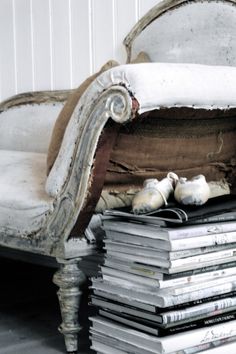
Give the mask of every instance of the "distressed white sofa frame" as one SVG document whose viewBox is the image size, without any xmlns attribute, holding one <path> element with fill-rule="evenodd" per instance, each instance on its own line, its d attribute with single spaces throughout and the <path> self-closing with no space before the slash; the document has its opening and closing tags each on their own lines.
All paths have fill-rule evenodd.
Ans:
<svg viewBox="0 0 236 354">
<path fill-rule="evenodd" d="M 118 135 L 117 126 L 136 121 L 146 113 L 173 108 L 189 108 L 195 110 L 230 112 L 236 108 L 236 14 L 235 1 L 198 1 L 175 0 L 161 2 L 147 13 L 135 26 L 124 40 L 127 51 L 127 64 L 139 51 L 144 51 L 150 56 L 152 63 L 120 66 L 112 69 L 98 77 L 86 91 L 75 108 L 66 131 L 58 157 L 48 177 L 46 177 L 46 157 L 50 136 L 55 120 L 68 96 L 68 91 L 26 93 L 14 97 L 0 104 L 0 236 L 1 254 L 11 254 L 6 249 L 39 255 L 56 259 L 61 269 L 55 274 L 54 281 L 59 287 L 59 300 L 61 305 L 62 319 L 61 332 L 65 335 L 66 351 L 77 352 L 77 337 L 80 327 L 78 321 L 79 300 L 81 294 L 80 287 L 85 278 L 80 268 L 80 258 L 96 252 L 95 246 L 89 243 L 84 235 L 85 227 L 94 209 L 94 204 L 100 193 L 91 201 L 93 190 L 98 182 L 97 169 L 102 155 L 104 166 L 99 167 L 105 170 L 109 159 L 110 149 L 103 150 L 104 146 L 111 144 L 110 136 Z"/>
</svg>

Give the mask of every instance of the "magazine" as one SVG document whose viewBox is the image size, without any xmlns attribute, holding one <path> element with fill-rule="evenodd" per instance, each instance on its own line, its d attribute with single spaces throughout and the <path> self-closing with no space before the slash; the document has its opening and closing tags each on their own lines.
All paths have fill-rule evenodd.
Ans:
<svg viewBox="0 0 236 354">
<path fill-rule="evenodd" d="M 157 350 L 152 351 L 145 349 L 140 345 L 127 343 L 121 339 L 117 339 L 113 337 L 107 336 L 92 329 L 90 331 L 91 334 L 92 348 L 97 351 L 98 354 L 103 353 L 108 354 L 112 354 L 114 350 L 121 350 L 121 353 L 127 354 L 127 350 L 129 353 L 142 354 L 158 354 Z M 222 354 L 223 351 L 226 354 L 234 354 L 236 351 L 236 338 L 235 336 L 226 338 L 220 340 L 216 340 L 211 342 L 198 345 L 169 353 L 170 354 L 191 354 L 200 353 L 204 352 L 204 354 Z"/>
<path fill-rule="evenodd" d="M 223 258 L 215 259 L 214 258 L 208 261 L 197 262 L 180 264 L 173 266 L 167 261 L 162 259 L 150 257 L 145 257 L 128 254 L 125 253 L 109 252 L 108 256 L 114 257 L 114 258 L 126 261 L 127 260 L 145 265 L 145 264 L 158 267 L 162 269 L 164 273 L 169 273 L 169 274 L 182 272 L 190 270 L 199 269 L 206 267 L 222 264 L 231 262 L 236 261 L 236 253 L 231 256 Z"/>
<path fill-rule="evenodd" d="M 196 281 L 204 281 L 208 279 L 222 276 L 235 274 L 236 268 L 236 262 L 232 262 L 220 264 L 207 267 L 203 267 L 196 269 L 192 269 L 188 271 L 170 274 L 165 273 L 163 269 L 158 267 L 153 266 L 141 263 L 133 262 L 129 260 L 119 259 L 119 258 L 106 255 L 104 261 L 105 266 L 126 272 L 154 279 L 161 281 L 170 281 L 166 287 L 174 285 L 183 284 Z"/>
<path fill-rule="evenodd" d="M 105 217 L 113 217 L 153 224 L 165 226 L 166 225 L 171 224 L 175 225 L 196 223 L 207 223 L 221 221 L 225 221 L 236 220 L 236 197 L 233 195 L 225 195 L 209 199 L 208 202 L 201 206 L 187 206 L 181 205 L 173 201 L 170 202 L 167 207 L 163 208 L 144 214 L 134 214 L 129 208 L 125 208 L 113 210 L 107 210 L 103 213 Z"/>
<path fill-rule="evenodd" d="M 146 252 L 139 251 L 139 252 L 132 251 L 132 248 L 129 252 L 129 247 L 124 248 L 117 251 L 116 247 L 114 248 L 110 247 L 110 249 L 106 248 L 107 254 L 108 255 L 114 256 L 118 258 L 121 254 L 121 259 L 125 257 L 133 261 L 133 257 L 141 258 L 144 264 L 146 259 L 152 259 L 156 266 L 167 268 L 175 268 L 187 266 L 194 268 L 196 264 L 204 266 L 205 262 L 209 262 L 213 260 L 215 261 L 215 264 L 218 264 L 218 260 L 222 260 L 236 257 L 236 248 L 227 248 L 224 250 L 219 250 L 212 252 L 197 255 L 173 260 L 169 260 L 164 258 L 159 255 L 160 251 L 151 250 L 147 250 Z"/>
<path fill-rule="evenodd" d="M 189 331 L 179 333 L 164 337 L 159 337 L 144 333 L 138 330 L 132 329 L 122 324 L 115 323 L 115 322 L 97 315 L 96 317 L 90 317 L 92 324 L 92 329 L 97 332 L 116 339 L 124 341 L 133 345 L 141 346 L 145 349 L 151 351 L 155 351 L 155 353 L 170 353 L 187 348 L 212 342 L 212 341 L 232 337 L 236 335 L 236 321 L 232 320 L 222 324 L 222 323 L 206 327 L 199 328 L 191 330 L 191 335 L 189 335 Z"/>
<path fill-rule="evenodd" d="M 216 285 L 209 288 L 202 289 L 187 293 L 179 295 L 175 295 L 165 291 L 166 290 L 157 290 L 153 291 L 149 289 L 139 288 L 133 287 L 129 282 L 123 281 L 118 283 L 102 280 L 104 279 L 93 279 L 92 285 L 91 287 L 96 290 L 104 291 L 113 295 L 119 293 L 121 296 L 129 298 L 159 307 L 164 308 L 177 305 L 186 303 L 208 297 L 229 293 L 236 290 L 236 281 L 234 281 L 227 283 Z"/>
<path fill-rule="evenodd" d="M 183 250 L 177 251 L 166 251 L 157 249 L 153 247 L 150 247 L 132 244 L 125 242 L 121 242 L 113 241 L 108 239 L 104 239 L 105 250 L 109 251 L 113 251 L 131 254 L 147 256 L 148 257 L 154 255 L 164 259 L 172 261 L 173 260 L 185 258 L 215 252 L 236 248 L 236 243 L 232 243 L 220 245 L 216 245 L 205 247 L 200 247 L 192 249 Z"/>
<path fill-rule="evenodd" d="M 236 279 L 236 269 L 232 269 L 232 274 L 225 274 L 221 277 L 213 278 L 206 278 L 205 280 L 194 282 L 188 282 L 184 284 L 174 284 L 169 281 L 159 281 L 155 279 L 150 278 L 136 275 L 128 273 L 111 268 L 101 266 L 101 275 L 104 280 L 109 280 L 107 279 L 113 278 L 116 282 L 116 278 L 118 282 L 125 280 L 131 283 L 134 287 L 136 286 L 149 287 L 155 289 L 166 289 L 166 291 L 170 290 L 174 294 L 176 295 L 206 288 L 213 285 L 222 284 L 228 282 L 230 278 L 232 280 Z"/>
<path fill-rule="evenodd" d="M 208 318 L 225 313 L 235 311 L 236 307 L 236 297 L 229 297 L 194 305 L 196 306 L 187 306 L 181 309 L 174 309 L 167 311 L 159 310 L 159 313 L 154 314 L 132 306 L 127 305 L 111 300 L 91 295 L 91 304 L 96 306 L 102 309 L 107 309 L 121 315 L 126 314 L 131 316 L 136 319 L 137 323 L 140 319 L 143 320 L 147 320 L 151 321 L 159 326 L 163 328 L 167 328 L 175 326 L 179 324 L 183 324 L 204 318 Z"/>
<path fill-rule="evenodd" d="M 152 247 L 158 250 L 171 251 L 177 251 L 193 249 L 201 247 L 207 247 L 215 245 L 223 245 L 236 242 L 236 231 L 230 232 L 218 233 L 214 233 L 207 235 L 198 236 L 198 237 L 195 236 L 170 240 L 166 239 L 167 240 L 161 239 L 159 234 L 155 236 L 159 237 L 153 237 L 155 234 L 147 236 L 147 235 L 135 235 L 135 229 L 133 229 L 133 235 L 125 232 L 110 230 L 106 230 L 106 237 L 111 240 L 117 242 L 125 243 L 129 243 L 135 245 L 141 245 L 147 247 Z"/>
<path fill-rule="evenodd" d="M 106 233 L 112 231 L 125 234 L 151 238 L 155 240 L 159 240 L 170 241 L 185 239 L 204 236 L 205 237 L 210 235 L 231 233 L 232 232 L 236 232 L 236 221 L 224 222 L 217 223 L 196 225 L 188 226 L 182 226 L 177 228 L 163 227 L 158 226 L 150 224 L 146 224 L 135 222 L 128 222 L 120 220 L 103 220 L 103 227 Z"/>
<path fill-rule="evenodd" d="M 220 323 L 224 323 L 229 321 L 236 320 L 236 311 L 234 310 L 230 312 L 223 314 L 213 316 L 210 318 L 204 318 L 191 321 L 191 322 L 179 324 L 179 323 L 175 326 L 167 328 L 163 328 L 157 325 L 156 323 L 149 320 L 141 320 L 127 314 L 118 314 L 112 311 L 100 309 L 98 314 L 114 321 L 142 331 L 146 333 L 152 334 L 159 337 L 163 337 L 182 332 L 191 331 L 196 328 L 207 327 Z"/>
<path fill-rule="evenodd" d="M 156 352 L 145 349 L 143 346 L 137 346 L 120 340 L 113 337 L 103 335 L 103 334 L 92 329 L 90 329 L 92 346 L 91 348 L 94 349 L 98 354 L 100 350 L 103 354 L 114 354 L 113 350 L 117 350 L 121 352 L 123 354 L 131 353 L 140 354 L 156 354 Z"/>
<path fill-rule="evenodd" d="M 120 294 L 114 293 L 101 289 L 94 289 L 93 292 L 94 296 L 107 301 L 112 301 L 119 304 L 131 307 L 134 307 L 140 310 L 155 314 L 159 314 L 165 311 L 176 311 L 179 309 L 185 309 L 188 307 L 195 306 L 200 304 L 204 304 L 209 302 L 236 296 L 236 290 L 229 292 L 225 293 L 223 292 L 217 295 L 214 295 L 210 297 L 202 297 L 202 298 L 180 304 L 177 304 L 165 307 L 164 309 L 157 306 L 153 304 L 149 303 L 144 299 L 139 300 L 132 298 L 128 296 L 123 296 Z"/>
</svg>

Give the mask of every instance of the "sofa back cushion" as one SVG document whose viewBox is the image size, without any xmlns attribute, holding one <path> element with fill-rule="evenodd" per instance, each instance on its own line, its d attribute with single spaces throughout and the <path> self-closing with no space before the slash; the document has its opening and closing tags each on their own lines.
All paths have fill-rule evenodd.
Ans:
<svg viewBox="0 0 236 354">
<path fill-rule="evenodd" d="M 207 0 L 196 0 L 192 1 L 184 0 L 168 0 L 159 2 L 135 24 L 124 40 L 128 53 L 129 60 L 133 57 L 141 50 L 147 52 L 152 62 L 179 63 L 193 63 L 209 65 L 219 65 L 236 66 L 236 58 L 235 54 L 236 48 L 236 4 L 234 0 L 227 1 Z"/>
<path fill-rule="evenodd" d="M 48 149 L 51 133 L 57 117 L 63 106 L 64 102 L 52 102 L 50 103 L 42 103 L 38 104 L 32 103 L 17 105 L 4 109 L 0 105 L 0 149 L 3 150 L 27 151 L 32 152 L 46 153 Z"/>
</svg>

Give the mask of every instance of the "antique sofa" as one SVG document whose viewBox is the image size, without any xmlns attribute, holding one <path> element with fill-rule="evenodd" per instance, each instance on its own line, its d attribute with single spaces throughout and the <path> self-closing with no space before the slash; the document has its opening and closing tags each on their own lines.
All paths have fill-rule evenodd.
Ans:
<svg viewBox="0 0 236 354">
<path fill-rule="evenodd" d="M 133 195 L 142 185 L 144 179 L 152 177 L 161 178 L 170 170 L 188 178 L 203 172 L 208 181 L 229 184 L 233 194 L 235 187 L 236 154 L 234 144 L 236 137 L 236 12 L 235 1 L 206 1 L 167 0 L 159 3 L 136 24 L 124 41 L 127 51 L 127 65 L 111 64 L 112 68 L 95 76 L 85 84 L 86 89 L 82 95 L 80 91 L 33 92 L 16 96 L 0 104 L 0 237 L 1 255 L 10 256 L 12 252 L 23 258 L 43 257 L 56 260 L 60 266 L 54 277 L 54 281 L 59 287 L 58 295 L 61 307 L 62 319 L 60 330 L 65 335 L 66 351 L 77 352 L 77 335 L 80 328 L 78 320 L 79 302 L 81 292 L 80 287 L 85 280 L 84 272 L 80 268 L 81 260 L 96 252 L 96 244 L 91 241 L 91 229 L 97 220 L 88 226 L 92 216 L 106 208 L 130 204 Z M 62 140 L 57 154 L 47 173 L 47 154 L 51 146 L 51 136 L 62 110 L 69 123 L 61 131 Z M 151 62 L 128 65 L 142 51 L 146 52 Z"/>
</svg>

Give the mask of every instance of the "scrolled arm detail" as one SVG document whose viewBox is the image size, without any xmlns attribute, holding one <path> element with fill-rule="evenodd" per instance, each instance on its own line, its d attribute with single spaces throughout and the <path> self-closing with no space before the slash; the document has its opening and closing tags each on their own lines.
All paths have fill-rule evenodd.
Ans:
<svg viewBox="0 0 236 354">
<path fill-rule="evenodd" d="M 129 114 L 130 106 L 129 97 L 127 101 L 127 99 L 126 95 L 122 92 L 114 92 L 108 96 L 106 103 L 106 114 L 108 118 L 111 117 L 115 122 L 120 123 L 125 123 L 129 118 Z"/>
<path fill-rule="evenodd" d="M 59 191 L 56 196 L 57 200 L 53 214 L 47 227 L 47 233 L 51 236 L 49 242 L 51 243 L 50 247 L 53 251 L 53 244 L 57 246 L 57 250 L 61 249 L 58 242 L 59 235 L 64 235 L 64 239 L 60 240 L 62 247 L 63 242 L 67 239 L 79 215 L 85 206 L 91 193 L 91 187 L 97 177 L 94 174 L 95 165 L 98 152 L 98 144 L 102 135 L 104 134 L 104 128 L 109 119 L 117 123 L 122 124 L 126 123 L 134 117 L 134 111 L 139 106 L 133 104 L 134 99 L 128 89 L 121 85 L 114 85 L 100 93 L 96 99 L 92 101 L 82 102 L 81 107 L 77 107 L 71 119 L 70 126 L 63 142 L 64 156 L 61 153 L 61 160 L 56 161 L 57 164 L 55 172 L 55 178 L 51 177 L 51 186 L 55 187 L 56 174 L 63 174 L 64 170 L 58 170 L 61 168 L 66 169 L 67 177 L 63 184 L 57 187 Z M 102 144 L 109 144 L 109 141 L 103 142 Z M 63 223 L 61 218 L 63 208 Z M 69 161 L 69 166 L 65 165 Z M 64 182 L 59 179 L 59 183 Z M 70 147 L 73 147 L 69 152 Z"/>
</svg>

